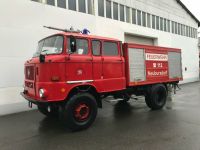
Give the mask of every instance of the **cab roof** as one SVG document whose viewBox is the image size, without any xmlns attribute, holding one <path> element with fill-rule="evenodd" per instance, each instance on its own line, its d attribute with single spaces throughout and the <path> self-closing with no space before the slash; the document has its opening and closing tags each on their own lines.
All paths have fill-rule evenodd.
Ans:
<svg viewBox="0 0 200 150">
<path fill-rule="evenodd" d="M 90 35 L 78 33 L 66 32 L 60 32 L 49 36 L 45 38 L 43 39 L 45 39 L 52 36 L 57 35 L 71 36 L 72 34 L 72 36 L 85 38 L 94 39 L 106 40 L 113 41 L 120 41 L 120 40 L 113 38 L 98 36 L 94 35 Z"/>
</svg>

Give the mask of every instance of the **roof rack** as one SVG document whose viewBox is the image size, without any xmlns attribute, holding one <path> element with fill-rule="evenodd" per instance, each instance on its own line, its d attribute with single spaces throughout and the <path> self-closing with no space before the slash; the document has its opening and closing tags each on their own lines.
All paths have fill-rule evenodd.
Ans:
<svg viewBox="0 0 200 150">
<path fill-rule="evenodd" d="M 76 33 L 81 33 L 81 31 L 79 30 L 74 30 L 74 28 L 72 27 L 69 29 L 62 29 L 54 27 L 47 26 L 43 26 L 44 28 L 48 28 L 49 29 L 61 31 L 65 32 Z"/>
</svg>

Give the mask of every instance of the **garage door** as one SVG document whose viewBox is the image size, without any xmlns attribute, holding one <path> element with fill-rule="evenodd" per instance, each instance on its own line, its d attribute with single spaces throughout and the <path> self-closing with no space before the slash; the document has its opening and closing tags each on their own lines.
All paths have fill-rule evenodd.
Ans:
<svg viewBox="0 0 200 150">
<path fill-rule="evenodd" d="M 134 43 L 141 44 L 150 45 L 154 45 L 154 39 L 152 38 L 143 37 L 134 35 L 126 34 L 125 35 L 125 43 Z"/>
</svg>

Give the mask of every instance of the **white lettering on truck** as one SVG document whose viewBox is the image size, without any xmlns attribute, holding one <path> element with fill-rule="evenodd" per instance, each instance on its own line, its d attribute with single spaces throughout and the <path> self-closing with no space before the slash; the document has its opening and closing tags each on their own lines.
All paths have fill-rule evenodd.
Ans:
<svg viewBox="0 0 200 150">
<path fill-rule="evenodd" d="M 158 54 L 146 53 L 146 60 L 149 61 L 168 61 L 168 55 L 164 54 Z"/>
<path fill-rule="evenodd" d="M 148 76 L 167 76 L 168 75 L 168 71 L 148 71 Z"/>
</svg>

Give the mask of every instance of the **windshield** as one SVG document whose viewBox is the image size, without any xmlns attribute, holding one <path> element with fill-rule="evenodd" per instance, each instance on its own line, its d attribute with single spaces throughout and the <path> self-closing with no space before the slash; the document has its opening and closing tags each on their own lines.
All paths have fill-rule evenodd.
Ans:
<svg viewBox="0 0 200 150">
<path fill-rule="evenodd" d="M 58 54 L 62 53 L 63 49 L 63 36 L 52 36 L 54 37 L 50 37 L 40 41 L 38 44 L 37 50 L 35 54 L 34 53 L 34 57 L 36 57 L 40 55 L 41 54 L 45 55 L 52 54 Z"/>
</svg>

